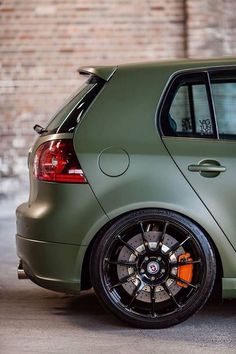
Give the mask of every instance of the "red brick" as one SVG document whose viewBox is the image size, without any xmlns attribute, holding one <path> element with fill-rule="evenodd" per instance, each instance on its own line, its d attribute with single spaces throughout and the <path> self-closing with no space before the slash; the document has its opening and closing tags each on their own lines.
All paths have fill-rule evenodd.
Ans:
<svg viewBox="0 0 236 354">
<path fill-rule="evenodd" d="M 36 137 L 32 129 L 34 123 L 45 125 L 49 118 L 61 103 L 67 97 L 80 85 L 81 81 L 76 70 L 81 65 L 117 64 L 124 62 L 151 61 L 165 58 L 184 57 L 186 54 L 191 57 L 204 57 L 224 55 L 236 55 L 236 24 L 235 20 L 236 6 L 235 0 L 120 0 L 113 1 L 109 0 L 30 0 L 2 0 L 0 4 L 1 21 L 0 34 L 0 160 L 8 161 L 9 166 L 21 156 L 26 156 L 29 147 Z"/>
</svg>

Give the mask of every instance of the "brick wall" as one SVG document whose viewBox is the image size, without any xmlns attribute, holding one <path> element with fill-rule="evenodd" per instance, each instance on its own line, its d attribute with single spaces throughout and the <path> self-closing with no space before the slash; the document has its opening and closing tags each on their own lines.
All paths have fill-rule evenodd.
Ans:
<svg viewBox="0 0 236 354">
<path fill-rule="evenodd" d="M 59 104 L 79 86 L 79 80 L 76 70 L 80 65 L 110 64 L 126 62 L 158 60 L 164 58 L 231 55 L 236 53 L 236 22 L 234 18 L 236 11 L 236 2 L 231 0 L 77 0 L 1 0 L 0 5 L 0 181 L 0 198 L 10 194 L 12 198 L 20 190 L 26 191 L 27 179 L 26 154 L 35 137 L 32 127 L 36 122 L 44 125 Z"/>
<path fill-rule="evenodd" d="M 191 57 L 216 57 L 229 55 L 230 56 L 236 55 L 236 0 L 186 0 L 187 24 L 187 35 L 188 49 L 187 54 Z"/>
</svg>

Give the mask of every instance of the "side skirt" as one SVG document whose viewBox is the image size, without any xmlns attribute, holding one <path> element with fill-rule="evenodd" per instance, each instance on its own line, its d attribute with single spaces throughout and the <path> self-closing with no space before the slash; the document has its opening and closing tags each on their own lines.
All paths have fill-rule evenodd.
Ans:
<svg viewBox="0 0 236 354">
<path fill-rule="evenodd" d="M 222 294 L 224 299 L 231 299 L 236 298 L 236 278 L 223 278 L 222 281 L 222 288 L 223 294 Z"/>
</svg>

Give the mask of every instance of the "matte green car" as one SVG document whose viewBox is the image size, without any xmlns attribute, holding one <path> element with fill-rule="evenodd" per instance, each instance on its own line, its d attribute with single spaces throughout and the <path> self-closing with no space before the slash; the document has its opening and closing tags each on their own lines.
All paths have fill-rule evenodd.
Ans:
<svg viewBox="0 0 236 354">
<path fill-rule="evenodd" d="M 57 291 L 78 294 L 81 290 L 93 287 L 104 306 L 121 319 L 135 326 L 146 328 L 161 328 L 174 325 L 186 319 L 202 307 L 211 294 L 222 290 L 222 298 L 236 298 L 236 196 L 235 187 L 236 165 L 236 59 L 218 60 L 186 60 L 145 64 L 136 64 L 106 67 L 81 68 L 78 72 L 88 76 L 88 80 L 69 102 L 55 115 L 46 128 L 36 126 L 35 130 L 40 134 L 29 155 L 30 191 L 29 201 L 17 207 L 17 253 L 20 259 L 19 276 L 25 275 L 40 286 Z"/>
</svg>

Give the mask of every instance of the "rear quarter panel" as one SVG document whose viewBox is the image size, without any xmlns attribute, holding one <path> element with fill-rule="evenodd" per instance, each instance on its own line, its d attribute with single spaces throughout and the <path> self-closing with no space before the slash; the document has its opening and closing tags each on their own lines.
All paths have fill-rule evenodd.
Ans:
<svg viewBox="0 0 236 354">
<path fill-rule="evenodd" d="M 225 277 L 236 277 L 235 253 L 222 231 L 174 163 L 163 144 L 155 125 L 155 116 L 157 105 L 168 78 L 173 72 L 173 68 L 165 67 L 160 70 L 155 70 L 151 66 L 142 71 L 137 68 L 118 68 L 111 80 L 107 83 L 102 92 L 93 103 L 82 121 L 75 131 L 74 144 L 77 155 L 91 187 L 99 202 L 110 220 L 129 211 L 152 207 L 168 209 L 178 212 L 189 217 L 199 224 L 212 238 L 221 256 Z M 101 152 L 112 147 L 106 156 L 107 163 L 111 172 L 116 170 L 116 165 L 122 165 L 124 157 L 123 150 L 129 155 L 129 165 L 126 171 L 120 176 L 112 177 L 103 173 L 99 166 Z M 85 239 L 82 244 L 88 244 L 91 239 Z"/>
</svg>

